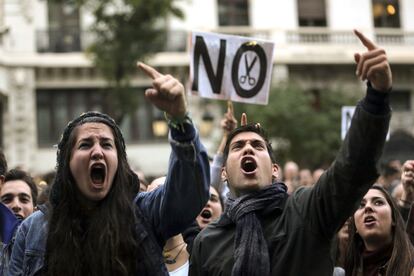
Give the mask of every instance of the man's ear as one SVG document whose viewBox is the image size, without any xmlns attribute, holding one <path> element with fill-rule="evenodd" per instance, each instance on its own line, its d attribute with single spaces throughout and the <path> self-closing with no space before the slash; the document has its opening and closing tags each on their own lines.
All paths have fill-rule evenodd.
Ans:
<svg viewBox="0 0 414 276">
<path fill-rule="evenodd" d="M 278 164 L 274 163 L 272 165 L 272 179 L 274 180 L 278 180 L 279 178 L 279 174 L 280 168 Z"/>
</svg>

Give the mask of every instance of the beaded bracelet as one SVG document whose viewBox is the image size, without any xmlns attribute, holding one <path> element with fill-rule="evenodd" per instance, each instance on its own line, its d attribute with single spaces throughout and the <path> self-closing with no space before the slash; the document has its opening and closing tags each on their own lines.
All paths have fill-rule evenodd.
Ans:
<svg viewBox="0 0 414 276">
<path fill-rule="evenodd" d="M 190 117 L 189 116 L 188 112 L 185 113 L 184 117 L 180 118 L 174 118 L 165 112 L 164 111 L 164 115 L 168 125 L 169 125 L 170 128 L 176 129 L 184 133 L 185 133 L 184 123 L 192 124 L 192 121 Z"/>
</svg>

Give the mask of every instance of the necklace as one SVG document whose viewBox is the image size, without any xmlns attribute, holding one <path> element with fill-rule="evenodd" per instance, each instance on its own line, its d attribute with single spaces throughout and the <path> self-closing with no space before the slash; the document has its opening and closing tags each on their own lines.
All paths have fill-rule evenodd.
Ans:
<svg viewBox="0 0 414 276">
<path fill-rule="evenodd" d="M 184 242 L 181 244 L 179 245 L 183 245 L 182 246 L 176 255 L 173 259 L 167 259 L 171 256 L 169 255 L 163 254 L 164 256 L 164 262 L 168 265 L 175 264 L 178 257 L 180 255 L 184 248 L 186 244 Z M 177 246 L 172 249 L 179 247 Z M 170 251 L 173 249 L 168 250 Z"/>
<path fill-rule="evenodd" d="M 182 243 L 180 243 L 177 245 L 169 249 L 165 249 L 163 250 L 163 254 L 171 251 L 175 249 L 183 244 L 184 244 L 184 240 Z"/>
</svg>

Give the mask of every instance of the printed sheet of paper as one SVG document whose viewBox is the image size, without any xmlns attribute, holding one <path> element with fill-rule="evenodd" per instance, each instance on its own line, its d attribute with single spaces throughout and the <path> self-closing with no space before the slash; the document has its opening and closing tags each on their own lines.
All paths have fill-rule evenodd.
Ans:
<svg viewBox="0 0 414 276">
<path fill-rule="evenodd" d="M 206 98 L 228 100 L 239 102 L 262 104 L 267 104 L 272 74 L 273 62 L 274 43 L 269 41 L 246 37 L 197 32 L 193 32 L 191 46 L 190 83 L 193 94 Z"/>
</svg>

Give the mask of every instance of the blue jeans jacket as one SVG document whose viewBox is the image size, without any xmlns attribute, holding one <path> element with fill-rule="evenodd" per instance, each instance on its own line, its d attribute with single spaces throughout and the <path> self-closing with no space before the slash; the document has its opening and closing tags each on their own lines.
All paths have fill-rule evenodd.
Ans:
<svg viewBox="0 0 414 276">
<path fill-rule="evenodd" d="M 167 239 L 180 233 L 190 225 L 205 205 L 209 197 L 209 186 L 210 180 L 208 159 L 205 149 L 199 140 L 197 132 L 191 124 L 185 124 L 185 132 L 172 129 L 169 138 L 172 149 L 166 183 L 154 191 L 146 193 L 139 193 L 135 199 L 137 216 L 136 230 L 138 235 L 140 246 L 151 258 L 146 258 L 154 268 L 152 275 L 169 275 L 163 262 L 162 248 Z M 18 230 L 9 266 L 8 275 L 35 275 L 40 272 L 44 264 L 44 256 L 46 247 L 48 223 L 43 209 L 34 213 L 23 222 Z"/>
<path fill-rule="evenodd" d="M 4 275 L 5 274 L 8 267 L 8 265 L 11 249 L 11 244 L 6 244 L 0 241 L 0 275 Z"/>
</svg>

